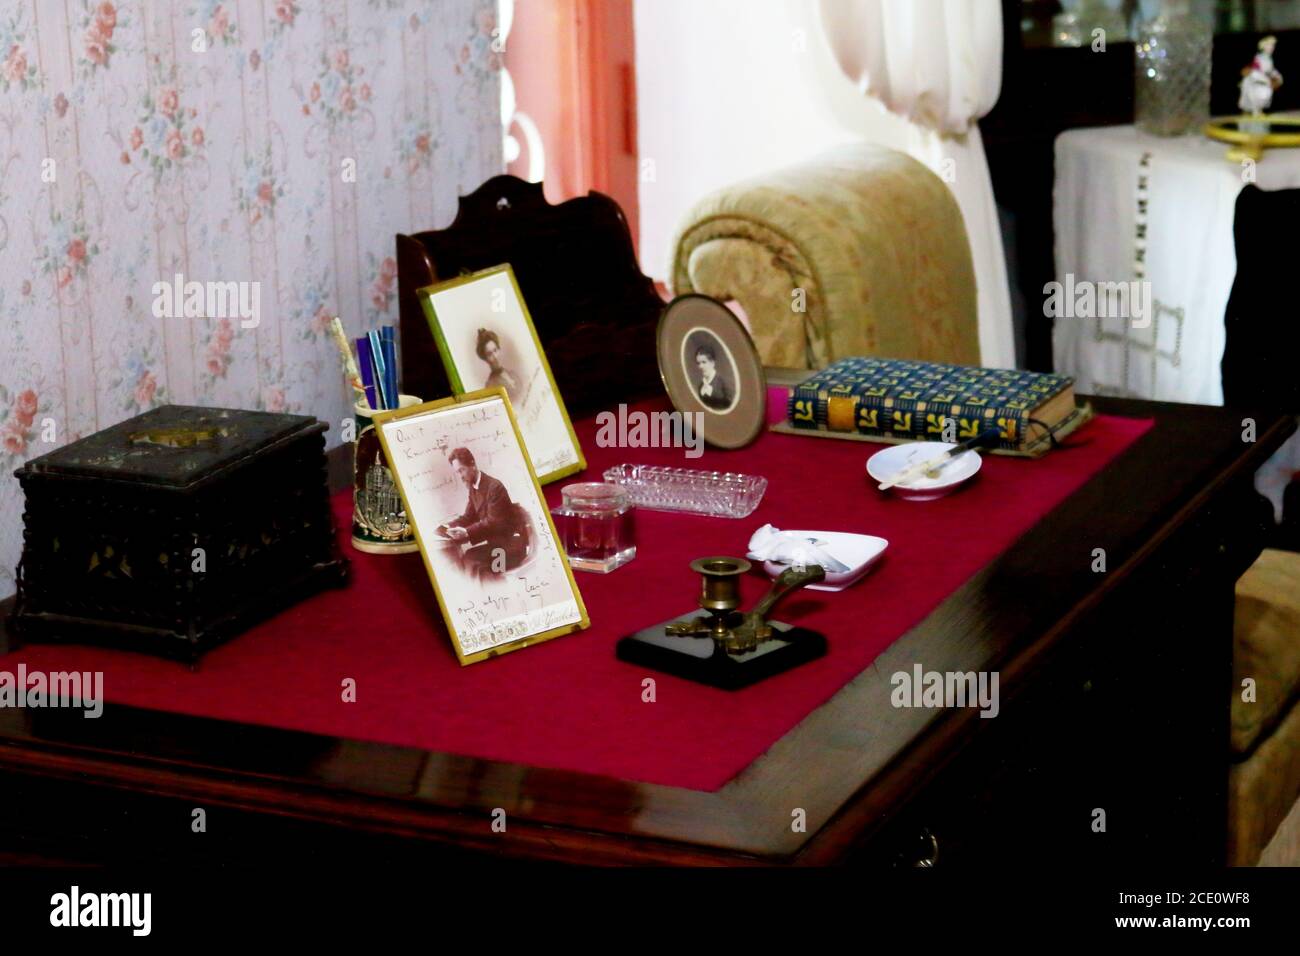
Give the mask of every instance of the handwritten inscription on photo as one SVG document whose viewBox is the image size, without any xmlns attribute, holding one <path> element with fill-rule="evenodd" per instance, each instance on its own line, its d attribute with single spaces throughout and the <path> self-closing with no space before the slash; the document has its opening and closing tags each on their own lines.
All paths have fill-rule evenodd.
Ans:
<svg viewBox="0 0 1300 956">
<path fill-rule="evenodd" d="M 584 614 L 566 562 L 554 538 L 552 525 L 503 400 L 495 395 L 483 400 L 449 405 L 380 424 L 391 463 L 417 530 L 449 629 L 463 658 L 582 621 Z"/>
<path fill-rule="evenodd" d="M 560 394 L 556 388 L 512 271 L 506 265 L 419 290 L 450 379 L 462 392 L 501 387 L 507 394 L 536 473 L 543 482 L 581 470 L 585 465 Z"/>
</svg>

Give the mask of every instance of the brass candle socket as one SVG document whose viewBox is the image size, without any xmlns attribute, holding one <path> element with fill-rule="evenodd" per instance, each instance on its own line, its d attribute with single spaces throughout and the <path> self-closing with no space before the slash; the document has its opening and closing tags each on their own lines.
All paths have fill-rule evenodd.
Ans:
<svg viewBox="0 0 1300 956">
<path fill-rule="evenodd" d="M 702 593 L 699 604 L 702 609 L 715 612 L 733 611 L 740 605 L 739 577 L 750 570 L 751 565 L 747 560 L 728 557 L 704 557 L 690 562 L 690 568 L 700 574 L 702 579 Z"/>
</svg>

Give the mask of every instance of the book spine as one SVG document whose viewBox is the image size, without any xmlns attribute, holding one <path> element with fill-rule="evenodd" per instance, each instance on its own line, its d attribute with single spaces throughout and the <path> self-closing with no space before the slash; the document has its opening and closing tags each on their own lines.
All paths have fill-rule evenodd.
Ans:
<svg viewBox="0 0 1300 956">
<path fill-rule="evenodd" d="M 922 410 L 894 407 L 885 395 L 838 395 L 824 389 L 795 387 L 791 392 L 787 407 L 787 420 L 793 428 L 839 432 L 852 431 L 865 436 L 903 440 L 944 441 L 946 420 L 953 419 L 954 425 L 947 428 L 948 435 L 960 442 L 996 427 L 1001 436 L 996 447 L 1017 451 L 1024 443 L 1029 412 L 1023 408 L 962 406 L 954 413 L 951 405 L 933 406 Z"/>
<path fill-rule="evenodd" d="M 819 397 L 817 388 L 796 387 L 791 390 L 787 406 L 787 421 L 794 427 L 815 430 L 826 429 L 825 402 Z"/>
</svg>

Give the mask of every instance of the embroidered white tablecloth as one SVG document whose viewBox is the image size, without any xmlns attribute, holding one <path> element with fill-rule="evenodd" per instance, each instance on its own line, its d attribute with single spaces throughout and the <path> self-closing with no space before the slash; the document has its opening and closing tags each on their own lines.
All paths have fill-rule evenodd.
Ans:
<svg viewBox="0 0 1300 956">
<path fill-rule="evenodd" d="M 1060 316 L 1054 326 L 1055 371 L 1075 377 L 1079 392 L 1222 405 L 1220 364 L 1224 346 L 1224 315 L 1236 269 L 1233 230 L 1235 200 L 1251 172 L 1260 189 L 1300 188 L 1300 149 L 1269 150 L 1251 171 L 1226 159 L 1227 145 L 1199 136 L 1158 139 L 1129 126 L 1069 130 L 1057 138 L 1054 201 L 1056 279 L 1068 288 L 1082 289 L 1081 283 L 1150 282 L 1151 310 L 1149 326 L 1140 329 L 1128 317 Z"/>
<path fill-rule="evenodd" d="M 1056 139 L 1054 206 L 1056 279 L 1066 291 L 1085 289 L 1090 284 L 1149 281 L 1150 315 L 1140 317 L 1077 315 L 1054 319 L 1054 371 L 1075 377 L 1078 392 L 1216 405 L 1223 404 L 1220 364 L 1225 344 L 1224 316 L 1236 270 L 1233 230 L 1236 197 L 1248 180 L 1265 190 L 1300 187 L 1300 149 L 1268 150 L 1252 169 L 1226 159 L 1227 145 L 1201 136 L 1158 139 L 1128 126 L 1068 130 Z M 1300 465 L 1300 434 L 1296 435 L 1256 475 L 1256 487 L 1272 500 L 1280 518 L 1282 490 Z M 1071 301 L 1084 304 L 1087 313 L 1086 300 L 1077 293 Z"/>
</svg>

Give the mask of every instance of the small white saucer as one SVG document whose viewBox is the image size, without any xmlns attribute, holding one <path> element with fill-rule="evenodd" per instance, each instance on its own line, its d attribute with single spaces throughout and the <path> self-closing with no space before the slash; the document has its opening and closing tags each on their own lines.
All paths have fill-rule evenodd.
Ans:
<svg viewBox="0 0 1300 956">
<path fill-rule="evenodd" d="M 877 563 L 889 544 L 887 540 L 876 536 L 838 532 L 789 531 L 784 533 L 800 537 L 806 537 L 823 547 L 828 548 L 838 559 L 851 566 L 845 572 L 828 572 L 823 582 L 806 586 L 811 590 L 842 591 L 861 578 Z M 771 561 L 763 561 L 765 573 L 774 578 L 780 575 L 790 565 Z"/>
<path fill-rule="evenodd" d="M 914 500 L 931 500 L 945 496 L 978 473 L 982 465 L 982 457 L 975 451 L 966 451 L 945 463 L 936 477 L 919 476 L 892 487 L 890 491 L 903 498 Z M 889 446 L 870 457 L 866 464 L 867 473 L 877 483 L 884 482 L 910 465 L 931 459 L 956 446 L 941 442 L 916 442 Z"/>
</svg>

